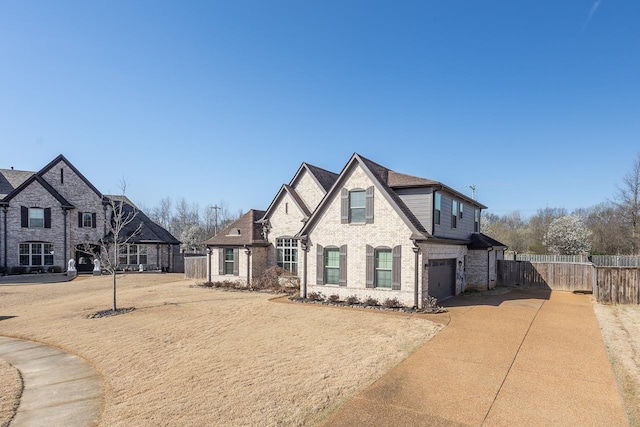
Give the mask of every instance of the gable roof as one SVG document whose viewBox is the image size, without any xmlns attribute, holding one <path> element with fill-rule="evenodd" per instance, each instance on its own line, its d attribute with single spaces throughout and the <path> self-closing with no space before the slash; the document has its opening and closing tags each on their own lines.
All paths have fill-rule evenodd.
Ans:
<svg viewBox="0 0 640 427">
<path fill-rule="evenodd" d="M 0 200 L 5 197 L 11 193 L 18 187 L 28 179 L 35 174 L 35 172 L 10 169 L 0 169 Z"/>
<path fill-rule="evenodd" d="M 338 178 L 339 174 L 311 165 L 305 162 L 304 161 L 292 179 L 289 185 L 293 186 L 302 173 L 305 169 L 312 177 L 324 192 L 328 192 Z"/>
<path fill-rule="evenodd" d="M 471 243 L 467 247 L 472 250 L 487 249 L 493 247 L 500 247 L 507 248 L 507 246 L 500 242 L 484 234 L 480 233 L 473 233 L 471 236 Z"/>
<path fill-rule="evenodd" d="M 135 233 L 136 229 L 140 226 L 139 232 L 128 241 L 131 243 L 153 243 L 172 244 L 176 245 L 182 243 L 177 239 L 167 230 L 153 221 L 143 212 L 136 207 L 126 196 L 118 195 L 108 195 L 104 197 L 107 202 L 112 201 L 116 204 L 122 203 L 124 216 L 136 212 L 134 220 L 125 226 L 121 232 L 126 236 L 130 236 Z M 109 233 L 105 238 L 106 241 L 113 241 L 113 234 Z"/>
<path fill-rule="evenodd" d="M 36 179 L 35 177 L 39 177 L 38 181 L 63 204 L 63 208 L 65 203 L 69 209 L 75 207 L 68 202 L 48 183 L 43 179 L 44 175 L 62 160 L 98 197 L 103 198 L 103 195 L 98 191 L 96 187 L 87 180 L 86 177 L 61 154 L 60 154 L 48 164 L 38 172 L 23 171 L 19 171 L 11 169 L 0 169 L 0 201 L 7 202 L 20 192 Z"/>
<path fill-rule="evenodd" d="M 30 186 L 32 183 L 37 182 L 58 201 L 63 209 L 73 209 L 75 206 L 68 201 L 60 194 L 45 180 L 39 174 L 34 174 L 17 187 L 17 188 L 5 197 L 2 201 L 3 203 L 7 203 L 21 192 L 26 188 Z"/>
<path fill-rule="evenodd" d="M 359 164 L 378 189 L 381 194 L 404 221 L 412 232 L 412 239 L 421 240 L 433 237 L 424 227 L 393 189 L 399 188 L 422 187 L 433 187 L 437 190 L 444 189 L 469 203 L 482 208 L 486 207 L 464 195 L 436 181 L 395 172 L 358 154 L 354 153 L 350 160 L 340 173 L 338 178 L 298 235 L 300 237 L 305 235 L 322 214 L 330 200 L 337 194 L 350 170 Z"/>
<path fill-rule="evenodd" d="M 285 193 L 289 195 L 294 201 L 305 217 L 303 221 L 307 219 L 311 216 L 311 212 L 294 188 L 289 185 L 284 184 L 278 192 L 265 212 L 263 216 L 257 222 L 261 223 L 266 222 L 272 211 L 278 203 L 278 202 Z"/>
<path fill-rule="evenodd" d="M 99 190 L 89 181 L 86 178 L 66 157 L 60 154 L 48 164 L 38 172 L 38 175 L 42 176 L 45 174 L 57 164 L 62 161 L 88 186 L 91 190 L 95 192 L 98 197 L 102 198 L 103 196 Z"/>
<path fill-rule="evenodd" d="M 269 244 L 264 239 L 262 235 L 262 227 L 256 222 L 265 215 L 265 211 L 252 209 L 243 215 L 237 220 L 226 227 L 217 234 L 203 243 L 208 246 L 260 246 Z"/>
</svg>

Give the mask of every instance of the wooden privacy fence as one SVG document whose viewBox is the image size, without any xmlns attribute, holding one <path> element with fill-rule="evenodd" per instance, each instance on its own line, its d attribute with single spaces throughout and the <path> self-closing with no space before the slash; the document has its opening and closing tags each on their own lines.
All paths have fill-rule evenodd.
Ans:
<svg viewBox="0 0 640 427">
<path fill-rule="evenodd" d="M 640 295 L 639 291 L 640 277 L 640 268 L 628 267 L 597 267 L 597 283 L 593 290 L 595 298 L 599 302 L 621 304 L 640 304 Z"/>
<path fill-rule="evenodd" d="M 592 291 L 595 279 L 595 266 L 590 263 L 571 263 L 518 261 L 498 260 L 498 275 L 497 282 L 498 286 L 509 286 L 520 285 L 525 287 L 563 291 Z"/>
<path fill-rule="evenodd" d="M 187 257 L 184 259 L 184 263 L 185 279 L 203 280 L 207 279 L 207 256 L 199 256 L 197 257 Z"/>
<path fill-rule="evenodd" d="M 591 263 L 582 263 L 538 262 L 499 260 L 497 264 L 499 286 L 510 286 L 519 285 L 524 287 L 562 291 L 592 291 L 597 302 L 604 303 L 629 304 L 640 304 L 640 267 L 605 267 L 597 266 Z"/>
</svg>

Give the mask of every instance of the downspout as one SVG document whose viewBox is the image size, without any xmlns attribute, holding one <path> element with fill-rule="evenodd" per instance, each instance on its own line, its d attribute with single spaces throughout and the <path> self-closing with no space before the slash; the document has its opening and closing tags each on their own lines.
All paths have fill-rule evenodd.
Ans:
<svg viewBox="0 0 640 427">
<path fill-rule="evenodd" d="M 160 255 L 160 243 L 156 243 L 156 264 L 159 270 L 161 271 L 161 265 L 160 267 L 161 262 Z"/>
<path fill-rule="evenodd" d="M 302 279 L 301 290 L 301 298 L 306 299 L 307 297 L 307 274 L 308 252 L 309 248 L 308 241 L 304 238 L 301 242 L 301 248 L 303 252 L 303 270 L 304 270 Z"/>
<path fill-rule="evenodd" d="M 419 272 L 420 268 L 419 263 L 419 256 L 420 248 L 416 244 L 414 239 L 412 249 L 415 255 L 414 279 L 414 309 L 419 309 Z"/>
<path fill-rule="evenodd" d="M 7 218 L 8 208 L 5 204 L 5 206 L 3 206 L 3 239 L 3 267 L 7 269 Z"/>
<path fill-rule="evenodd" d="M 490 290 L 490 254 L 493 250 L 494 249 L 493 247 L 489 247 L 487 251 L 487 290 Z"/>
</svg>

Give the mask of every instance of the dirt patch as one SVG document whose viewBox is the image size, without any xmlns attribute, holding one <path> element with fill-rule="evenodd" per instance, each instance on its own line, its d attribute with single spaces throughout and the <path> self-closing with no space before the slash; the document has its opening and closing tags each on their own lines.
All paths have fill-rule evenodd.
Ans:
<svg viewBox="0 0 640 427">
<path fill-rule="evenodd" d="M 632 426 L 640 426 L 640 306 L 595 304 L 594 307 L 617 382 L 623 398 L 627 415 Z"/>
<path fill-rule="evenodd" d="M 0 322 L 0 334 L 41 341 L 80 355 L 92 362 L 104 378 L 106 393 L 101 425 L 118 426 L 141 425 L 256 425 L 270 426 L 315 424 L 326 413 L 377 379 L 436 334 L 441 327 L 419 315 L 396 315 L 296 304 L 277 304 L 270 301 L 272 294 L 231 292 L 193 287 L 194 281 L 183 281 L 181 275 L 161 274 L 131 275 L 118 277 L 118 306 L 137 308 L 126 315 L 90 319 L 86 316 L 111 307 L 111 277 L 99 277 L 47 286 L 6 287 L 0 303 L 0 312 L 14 317 Z"/>
<path fill-rule="evenodd" d="M 23 388 L 22 380 L 19 371 L 14 367 L 2 359 L 0 359 L 0 427 L 7 427 L 12 419 L 18 407 Z"/>
</svg>

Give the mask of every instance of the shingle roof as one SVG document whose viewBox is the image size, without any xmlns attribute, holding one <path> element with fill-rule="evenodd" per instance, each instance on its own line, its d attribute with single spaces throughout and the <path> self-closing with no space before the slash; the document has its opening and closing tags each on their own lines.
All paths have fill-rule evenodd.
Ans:
<svg viewBox="0 0 640 427">
<path fill-rule="evenodd" d="M 213 237 L 204 242 L 208 246 L 244 246 L 265 245 L 267 244 L 262 235 L 262 227 L 255 223 L 264 216 L 265 211 L 252 209 L 243 215 L 237 220 L 226 227 Z"/>
<path fill-rule="evenodd" d="M 487 249 L 491 247 L 507 247 L 506 245 L 484 234 L 480 233 L 473 233 L 471 236 L 471 244 L 467 245 L 468 249 L 474 250 L 483 249 Z"/>
<path fill-rule="evenodd" d="M 9 169 L 0 169 L 0 199 L 5 197 L 12 192 L 22 184 L 28 179 L 36 173 L 34 172 Z"/>
<path fill-rule="evenodd" d="M 133 203 L 125 196 L 115 196 L 104 196 L 106 201 L 113 200 L 116 204 L 123 203 L 123 211 L 124 215 L 132 214 L 136 211 L 134 220 L 125 226 L 122 231 L 124 236 L 131 236 L 141 224 L 139 232 L 128 241 L 131 243 L 153 243 L 172 244 L 176 245 L 181 243 L 169 231 L 154 222 L 143 212 L 137 209 Z M 114 238 L 111 232 L 104 239 L 108 241 Z"/>
<path fill-rule="evenodd" d="M 338 179 L 339 175 L 335 173 L 304 162 L 310 173 L 314 175 L 316 179 L 323 188 L 325 192 L 329 191 L 337 179 Z"/>
</svg>

